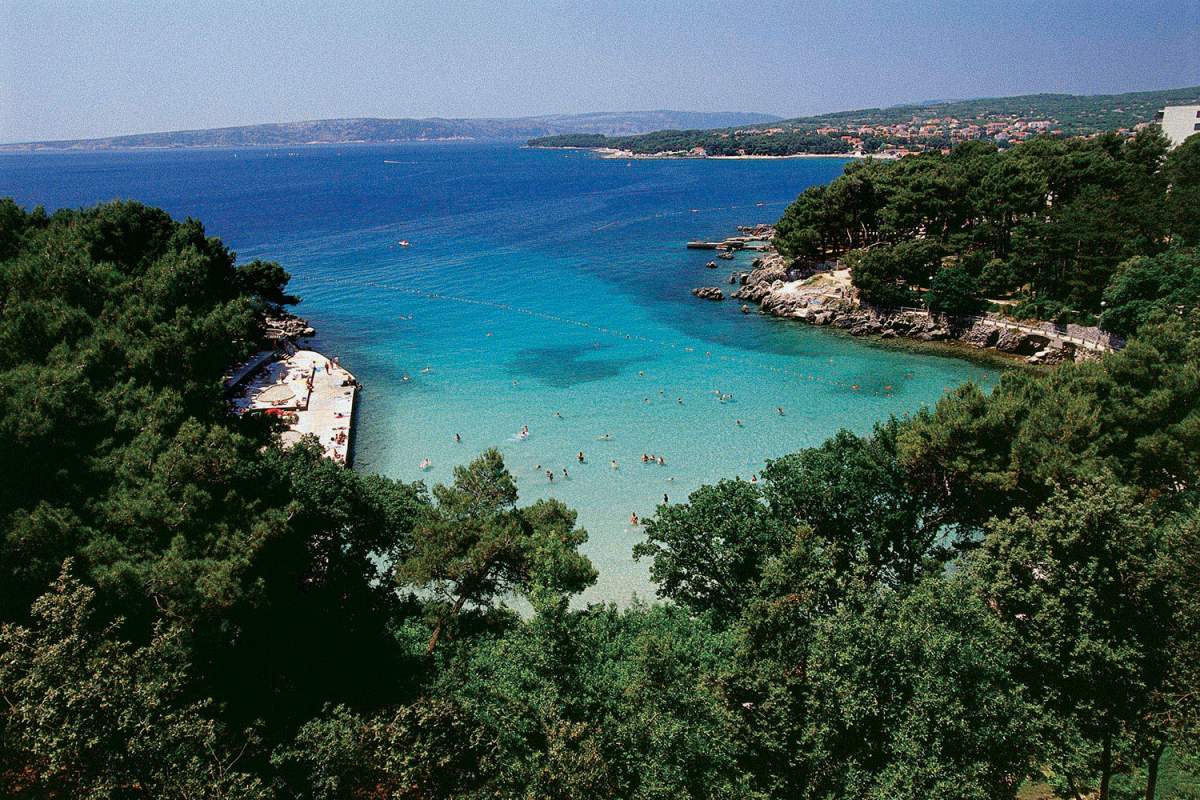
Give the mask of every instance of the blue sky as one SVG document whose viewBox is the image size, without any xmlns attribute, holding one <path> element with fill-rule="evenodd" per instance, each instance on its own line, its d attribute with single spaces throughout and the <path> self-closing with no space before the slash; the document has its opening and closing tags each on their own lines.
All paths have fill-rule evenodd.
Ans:
<svg viewBox="0 0 1200 800">
<path fill-rule="evenodd" d="M 338 4 L 263 2 L 129 2 L 0 0 L 0 141 L 8 142 L 347 116 L 506 116 L 598 110 L 658 109 L 759 111 L 789 116 L 918 100 L 1041 92 L 1103 93 L 1200 85 L 1200 0 L 1100 2 L 965 0 L 961 2 L 834 0 L 779 3 L 644 2 L 361 2 Z"/>
</svg>

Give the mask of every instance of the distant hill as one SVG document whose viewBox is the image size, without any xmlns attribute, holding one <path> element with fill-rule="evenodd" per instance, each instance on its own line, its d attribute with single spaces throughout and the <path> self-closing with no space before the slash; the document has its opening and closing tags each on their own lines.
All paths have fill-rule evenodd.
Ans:
<svg viewBox="0 0 1200 800">
<path fill-rule="evenodd" d="M 1153 120 L 1154 113 L 1165 105 L 1199 103 L 1200 86 L 1179 89 L 1109 95 L 1080 96 L 1063 94 L 1044 94 L 924 103 L 848 111 L 748 125 L 738 123 L 716 130 L 661 131 L 631 136 L 599 135 L 595 132 L 535 138 L 528 143 L 534 146 L 605 147 L 643 155 L 662 154 L 710 156 L 822 154 L 889 152 L 899 154 L 941 148 L 969 139 L 991 139 L 1002 146 L 1042 133 L 1069 136 L 1132 129 Z"/>
<path fill-rule="evenodd" d="M 737 112 L 695 112 L 661 110 L 638 112 L 601 112 L 512 118 L 478 119 L 429 118 L 422 119 L 348 118 L 182 131 L 136 134 L 102 138 L 0 144 L 0 150 L 14 151 L 221 147 L 230 146 L 276 146 L 347 143 L 380 143 L 447 140 L 522 141 L 535 137 L 563 134 L 629 135 L 666 129 L 695 129 L 768 123 L 780 119 L 772 115 Z"/>
</svg>

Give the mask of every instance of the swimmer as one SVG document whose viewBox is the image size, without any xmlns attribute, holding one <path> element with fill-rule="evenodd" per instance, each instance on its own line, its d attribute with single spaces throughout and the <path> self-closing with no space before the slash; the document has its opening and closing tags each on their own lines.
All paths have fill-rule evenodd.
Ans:
<svg viewBox="0 0 1200 800">
<path fill-rule="evenodd" d="M 411 380 L 409 375 L 405 372 L 402 376 L 402 381 L 404 382 L 408 382 Z"/>
<path fill-rule="evenodd" d="M 454 438 L 456 443 L 461 443 L 462 441 L 461 435 L 458 433 L 456 433 Z"/>
<path fill-rule="evenodd" d="M 736 425 L 739 427 L 743 427 L 743 422 L 739 419 L 736 420 Z"/>
<path fill-rule="evenodd" d="M 678 405 L 682 405 L 683 403 L 683 399 L 682 397 L 678 397 L 677 399 L 677 403 Z"/>
<path fill-rule="evenodd" d="M 657 459 L 657 464 L 660 466 L 665 466 L 665 459 L 661 456 L 660 455 Z"/>
<path fill-rule="evenodd" d="M 645 372 L 641 370 L 638 373 L 638 375 L 643 377 L 645 376 Z"/>
<path fill-rule="evenodd" d="M 639 519 L 636 513 L 631 513 L 630 518 L 630 525 L 633 527 L 638 527 L 640 523 L 639 524 Z"/>
<path fill-rule="evenodd" d="M 777 407 L 777 411 L 778 415 L 783 416 L 785 415 L 784 409 L 781 407 Z"/>
<path fill-rule="evenodd" d="M 663 499 L 663 503 L 664 505 L 669 503 L 669 499 L 667 494 L 665 493 L 664 492 Z"/>
<path fill-rule="evenodd" d="M 583 451 L 579 451 L 577 455 L 577 461 L 580 463 L 584 463 L 585 459 L 585 457 Z"/>
<path fill-rule="evenodd" d="M 534 468 L 534 471 L 541 471 L 542 469 L 541 465 L 540 464 L 536 464 Z"/>
<path fill-rule="evenodd" d="M 648 463 L 649 459 L 649 456 L 644 452 L 641 457 L 641 459 L 642 463 Z"/>
<path fill-rule="evenodd" d="M 564 466 L 562 469 L 564 479 L 569 479 L 569 474 L 567 468 Z"/>
<path fill-rule="evenodd" d="M 554 414 L 555 418 L 562 419 L 562 417 L 561 412 L 557 411 Z"/>
<path fill-rule="evenodd" d="M 554 478 L 554 474 L 551 470 L 547 469 L 545 473 L 550 483 L 553 483 Z"/>
<path fill-rule="evenodd" d="M 618 469 L 618 464 L 617 462 L 614 458 L 610 463 L 610 468 L 614 470 Z"/>
</svg>

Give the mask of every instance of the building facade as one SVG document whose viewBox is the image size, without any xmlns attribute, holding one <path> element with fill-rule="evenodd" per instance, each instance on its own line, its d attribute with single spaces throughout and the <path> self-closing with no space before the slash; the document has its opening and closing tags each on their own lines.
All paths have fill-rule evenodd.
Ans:
<svg viewBox="0 0 1200 800">
<path fill-rule="evenodd" d="M 1155 120 L 1161 127 L 1163 132 L 1171 142 L 1172 147 L 1177 146 L 1189 137 L 1195 133 L 1200 132 L 1200 105 L 1187 105 L 1185 106 L 1168 106 L 1156 114 Z"/>
</svg>

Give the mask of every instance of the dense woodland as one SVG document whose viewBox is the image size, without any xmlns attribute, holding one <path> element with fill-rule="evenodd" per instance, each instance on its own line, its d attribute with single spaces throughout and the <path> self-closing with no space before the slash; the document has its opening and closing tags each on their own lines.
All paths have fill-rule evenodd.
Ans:
<svg viewBox="0 0 1200 800">
<path fill-rule="evenodd" d="M 893 161 L 865 161 L 848 164 L 843 175 L 826 185 L 810 187 L 788 207 L 778 225 L 777 246 L 786 256 L 809 263 L 841 259 L 852 268 L 852 278 L 864 299 L 879 306 L 915 306 L 927 301 L 933 310 L 961 314 L 981 312 L 993 299 L 1015 316 L 1102 324 L 1106 329 L 1125 337 L 1155 313 L 1180 313 L 1200 303 L 1200 136 L 1194 136 L 1173 151 L 1155 128 L 1126 139 L 1111 134 L 1087 139 L 1040 138 L 1003 151 L 983 142 L 962 143 L 948 154 L 924 154 Z"/>
<path fill-rule="evenodd" d="M 452 485 L 429 488 L 348 470 L 321 458 L 315 445 L 281 450 L 270 420 L 231 417 L 221 392 L 225 368 L 254 349 L 263 313 L 288 302 L 286 271 L 271 262 L 241 263 L 197 223 L 131 202 L 49 214 L 0 202 L 0 795 L 22 798 L 485 798 L 964 798 L 1195 797 L 1200 705 L 1200 341 L 1195 314 L 1131 313 L 1129 346 L 1099 361 L 1005 376 L 990 396 L 968 383 L 911 418 L 882 421 L 868 437 L 848 433 L 771 463 L 758 484 L 728 479 L 656 510 L 634 555 L 649 562 L 663 600 L 650 605 L 573 607 L 570 599 L 595 579 L 573 511 L 552 500 L 523 505 L 496 451 L 456 470 Z M 1143 213 L 1103 218 L 1105 261 L 1061 261 L 1094 272 L 1033 282 L 1064 302 L 1092 302 L 1103 287 L 1151 303 L 1181 256 L 1173 241 L 1128 254 L 1114 237 L 1194 236 L 1195 216 L 1158 191 L 1154 200 L 1182 220 L 1150 229 Z M 1108 140 L 1086 145 L 1047 143 L 1004 157 L 974 147 L 940 159 L 856 168 L 824 193 L 876 185 L 875 176 L 966 163 L 979 168 L 966 193 L 1001 179 L 1022 187 L 1021 160 L 1049 147 L 1068 163 L 1127 164 L 1157 187 L 1147 162 Z M 794 207 L 780 230 L 805 243 Z M 1087 191 L 1088 209 L 1105 208 L 1111 193 Z M 528 600 L 526 618 L 503 606 L 506 596 Z M 986 242 L 1017 234 L 989 223 Z M 1116 261 L 1123 279 L 1096 282 Z M 885 216 L 880 225 L 927 226 Z"/>
<path fill-rule="evenodd" d="M 841 135 L 865 127 L 888 126 L 948 118 L 979 123 L 1043 120 L 1054 121 L 1053 130 L 1064 136 L 1092 135 L 1149 122 L 1163 106 L 1200 103 L 1200 86 L 1177 89 L 1109 95 L 1082 96 L 1062 94 L 1044 94 L 921 103 L 846 111 L 721 129 L 663 130 L 628 136 L 607 136 L 585 133 L 550 135 L 529 140 L 531 145 L 553 147 L 606 147 L 646 154 L 689 151 L 702 146 L 708 155 L 752 155 L 835 154 L 859 151 L 871 153 L 890 147 L 937 150 L 952 144 L 948 128 L 937 122 L 941 132 L 933 135 L 900 137 L 875 133 L 861 136 L 861 145 L 844 140 Z"/>
</svg>

